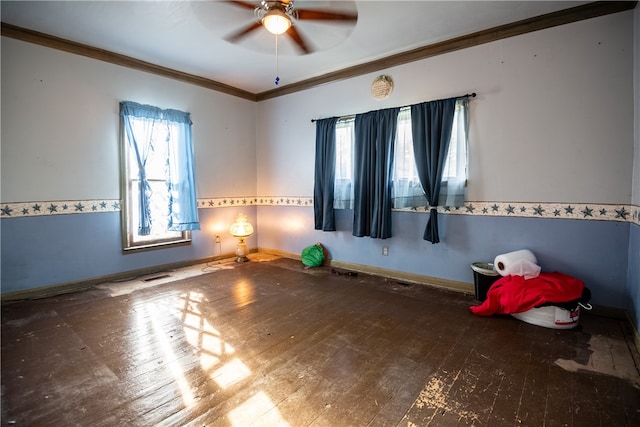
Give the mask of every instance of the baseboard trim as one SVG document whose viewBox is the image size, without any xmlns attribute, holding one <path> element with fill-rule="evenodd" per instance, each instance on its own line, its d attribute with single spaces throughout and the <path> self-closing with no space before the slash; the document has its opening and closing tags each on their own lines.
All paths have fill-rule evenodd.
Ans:
<svg viewBox="0 0 640 427">
<path fill-rule="evenodd" d="M 401 282 L 408 283 L 425 285 L 460 292 L 467 294 L 475 294 L 474 285 L 468 283 L 455 281 L 428 276 L 387 269 L 371 266 L 334 260 L 329 260 L 329 266 L 361 273 L 373 275 Z M 300 254 L 266 248 L 258 248 L 258 252 L 266 253 L 296 260 L 301 260 Z"/>
<path fill-rule="evenodd" d="M 423 275 L 392 270 L 371 266 L 332 260 L 330 266 L 339 268 L 382 277 L 400 282 L 425 285 L 468 294 L 474 294 L 474 288 L 472 284 L 444 279 Z"/>
<path fill-rule="evenodd" d="M 236 257 L 234 253 L 229 253 L 216 256 L 165 264 L 101 276 L 91 278 L 83 280 L 69 282 L 53 285 L 11 292 L 0 294 L 0 303 L 20 300 L 37 299 L 45 298 L 68 293 L 83 291 L 104 283 L 121 281 L 158 273 L 170 270 L 173 270 L 203 263 L 216 262 L 227 259 L 231 260 Z M 249 251 L 250 253 L 258 251 L 254 249 Z"/>
<path fill-rule="evenodd" d="M 286 258 L 297 260 L 301 260 L 301 255 L 300 253 L 296 253 L 268 248 L 262 248 L 258 247 L 257 252 L 260 253 L 268 254 L 281 257 Z"/>
</svg>

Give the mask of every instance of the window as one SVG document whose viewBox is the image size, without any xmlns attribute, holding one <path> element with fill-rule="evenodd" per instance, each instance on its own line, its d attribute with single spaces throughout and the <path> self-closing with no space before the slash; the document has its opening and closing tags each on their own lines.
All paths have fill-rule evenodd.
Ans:
<svg viewBox="0 0 640 427">
<path fill-rule="evenodd" d="M 394 162 L 392 190 L 394 208 L 418 207 L 427 206 L 427 202 L 417 172 L 414 155 L 411 125 L 411 107 L 405 107 L 399 110 L 394 155 Z M 467 162 L 467 122 L 466 111 L 462 101 L 457 101 L 451 138 L 443 177 L 439 204 L 445 206 L 460 206 L 462 201 L 455 197 L 459 192 L 459 188 L 466 186 Z M 339 209 L 353 208 L 353 188 L 352 183 L 353 159 L 354 119 L 339 119 L 336 128 L 336 167 L 334 208 Z"/>
<path fill-rule="evenodd" d="M 447 160 L 445 167 L 439 201 L 439 205 L 446 206 L 460 206 L 464 205 L 465 190 L 467 183 L 468 139 L 468 128 L 469 124 L 468 107 L 468 99 L 465 98 L 456 100 L 454 116 Z"/>
<path fill-rule="evenodd" d="M 120 105 L 121 127 L 121 140 L 122 186 L 123 202 L 122 211 L 123 245 L 124 250 L 142 249 L 180 243 L 188 243 L 191 239 L 190 230 L 199 229 L 193 165 L 193 151 L 191 137 L 191 123 L 189 113 L 172 110 L 162 110 L 156 107 L 123 101 Z"/>
<path fill-rule="evenodd" d="M 416 207 L 427 206 L 427 201 L 421 186 L 415 164 L 411 128 L 411 116 L 410 107 L 402 108 L 399 115 L 395 151 L 395 158 L 393 182 L 393 192 L 394 208 Z M 442 178 L 442 185 L 440 191 L 439 206 L 460 206 L 464 203 L 463 195 L 467 177 L 467 161 L 466 110 L 464 106 L 464 100 L 458 100 L 456 103 L 450 143 L 448 149 L 448 154 Z"/>
<path fill-rule="evenodd" d="M 409 106 L 401 109 L 398 118 L 394 155 L 394 165 L 392 181 L 392 195 L 394 208 L 400 208 L 420 206 L 425 206 L 427 202 L 419 179 L 415 161 L 411 125 L 411 110 Z"/>
<path fill-rule="evenodd" d="M 349 209 L 353 208 L 353 160 L 354 128 L 355 118 L 339 119 L 336 125 L 336 163 L 335 174 L 334 197 L 334 207 L 340 209 Z"/>
</svg>

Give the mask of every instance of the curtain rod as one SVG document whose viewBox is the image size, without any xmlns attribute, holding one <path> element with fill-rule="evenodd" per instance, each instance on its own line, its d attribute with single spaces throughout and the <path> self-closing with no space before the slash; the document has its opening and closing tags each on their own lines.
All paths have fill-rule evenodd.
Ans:
<svg viewBox="0 0 640 427">
<path fill-rule="evenodd" d="M 455 97 L 456 98 L 465 98 L 463 97 L 469 98 L 473 98 L 477 96 L 475 92 L 474 92 L 470 94 L 467 94 Z M 312 124 L 313 123 L 321 119 L 311 119 Z M 343 117 L 347 117 L 354 116 L 355 118 L 355 115 L 349 115 L 347 116 L 340 116 Z"/>
</svg>

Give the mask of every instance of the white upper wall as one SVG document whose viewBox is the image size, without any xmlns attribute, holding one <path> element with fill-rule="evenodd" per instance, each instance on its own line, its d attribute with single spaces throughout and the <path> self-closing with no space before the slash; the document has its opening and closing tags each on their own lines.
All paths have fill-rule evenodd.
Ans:
<svg viewBox="0 0 640 427">
<path fill-rule="evenodd" d="M 640 150 L 638 114 L 634 114 L 634 98 L 638 103 L 639 10 L 629 11 L 544 30 L 431 58 L 257 103 L 161 77 L 8 38 L 2 38 L 2 166 L 1 201 L 119 199 L 118 101 L 128 100 L 187 111 L 192 114 L 199 198 L 261 195 L 310 196 L 313 192 L 315 128 L 310 119 L 349 114 L 475 92 L 479 95 L 472 101 L 469 200 L 616 203 L 640 203 Z M 370 83 L 381 73 L 392 75 L 396 88 L 389 99 L 379 102 L 370 97 Z M 286 80 L 286 68 L 279 73 Z"/>
<path fill-rule="evenodd" d="M 235 97 L 177 81 L 36 45 L 2 37 L 2 113 L 1 146 L 2 168 L 1 197 L 3 202 L 66 200 L 120 199 L 119 169 L 119 102 L 126 100 L 190 112 L 193 125 L 197 194 L 199 198 L 252 195 L 256 194 L 255 103 Z"/>
<path fill-rule="evenodd" d="M 468 199 L 478 201 L 577 202 L 627 204 L 631 202 L 634 137 L 633 90 L 633 10 L 527 34 L 403 65 L 376 73 L 329 84 L 259 103 L 257 121 L 258 195 L 313 195 L 315 128 L 309 119 L 352 114 L 394 106 L 400 106 L 475 92 L 479 95 L 471 101 L 470 170 Z M 370 97 L 370 84 L 378 74 L 389 74 L 395 82 L 394 92 L 386 101 L 378 102 Z"/>
</svg>

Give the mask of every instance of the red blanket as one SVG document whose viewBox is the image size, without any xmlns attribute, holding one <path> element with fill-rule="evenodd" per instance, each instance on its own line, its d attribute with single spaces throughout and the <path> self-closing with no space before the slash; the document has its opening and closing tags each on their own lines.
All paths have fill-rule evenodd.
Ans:
<svg viewBox="0 0 640 427">
<path fill-rule="evenodd" d="M 580 280 L 559 272 L 550 273 L 541 273 L 538 277 L 525 280 L 523 276 L 512 275 L 503 277 L 494 282 L 487 293 L 487 299 L 480 305 L 470 307 L 471 311 L 477 315 L 488 316 L 494 314 L 508 314 L 524 312 L 546 303 L 560 303 L 580 299 L 585 284 Z"/>
</svg>

